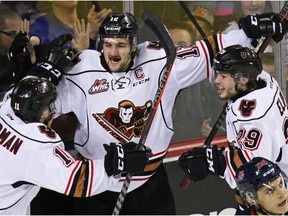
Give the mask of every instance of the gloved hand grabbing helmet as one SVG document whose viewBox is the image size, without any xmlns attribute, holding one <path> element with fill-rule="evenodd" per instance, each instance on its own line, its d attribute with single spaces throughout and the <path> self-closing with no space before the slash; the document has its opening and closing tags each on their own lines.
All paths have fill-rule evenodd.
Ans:
<svg viewBox="0 0 288 216">
<path fill-rule="evenodd" d="M 193 148 L 193 149 L 182 154 L 178 159 L 179 165 L 184 172 L 186 172 L 190 179 L 196 182 L 207 177 L 209 173 L 214 175 L 223 176 L 226 168 L 226 164 L 223 152 L 225 149 L 224 147 L 220 148 L 216 147 L 218 146 L 213 145 L 208 147 L 202 148 Z"/>
<path fill-rule="evenodd" d="M 39 76 L 43 77 L 48 78 L 56 85 L 58 84 L 62 77 L 63 73 L 64 72 L 68 70 L 74 63 L 74 54 L 71 48 L 65 48 L 64 46 L 65 44 L 73 39 L 71 34 L 63 34 L 54 39 L 49 45 L 48 52 L 47 56 L 46 56 L 44 61 L 38 63 L 29 71 L 29 75 Z"/>
<path fill-rule="evenodd" d="M 257 39 L 261 38 L 262 36 L 266 37 L 268 36 L 272 36 L 273 40 L 277 43 L 283 39 L 283 37 L 287 31 L 288 28 L 286 19 L 285 19 L 281 22 L 280 23 L 280 18 L 278 14 L 272 13 L 265 13 L 263 14 L 249 15 L 244 18 L 239 19 L 239 27 L 242 28 L 247 36 L 248 37 L 253 39 L 252 44 L 255 48 L 257 45 Z"/>
<path fill-rule="evenodd" d="M 105 144 L 103 145 L 107 153 L 106 152 L 104 163 L 105 170 L 108 176 L 116 176 L 122 172 L 126 172 L 136 174 L 140 174 L 144 172 L 145 166 L 149 159 L 152 155 L 151 150 L 148 146 L 142 145 L 138 146 L 135 142 L 129 142 L 124 144 L 118 143 L 110 143 L 110 145 Z"/>
</svg>

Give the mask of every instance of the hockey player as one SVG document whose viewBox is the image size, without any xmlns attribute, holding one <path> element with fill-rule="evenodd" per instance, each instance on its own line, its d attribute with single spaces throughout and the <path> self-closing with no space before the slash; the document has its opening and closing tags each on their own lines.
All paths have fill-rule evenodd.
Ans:
<svg viewBox="0 0 288 216">
<path fill-rule="evenodd" d="M 278 162 L 282 170 L 286 173 L 288 172 L 287 149 L 287 116 L 288 118 L 287 105 L 284 96 L 276 80 L 269 74 L 262 70 L 262 65 L 260 59 L 254 51 L 246 47 L 240 45 L 236 45 L 225 48 L 217 54 L 214 60 L 214 68 L 216 75 L 215 81 L 219 98 L 223 100 L 228 99 L 226 122 L 227 134 L 227 139 L 230 144 L 229 149 L 219 148 L 212 146 L 201 148 L 193 148 L 192 150 L 182 154 L 179 159 L 180 165 L 193 181 L 197 181 L 206 177 L 210 173 L 218 175 L 226 179 L 231 188 L 236 188 L 235 176 L 236 170 L 243 164 L 249 161 L 254 157 L 259 156 L 264 157 L 274 162 Z M 195 167 L 202 167 L 202 169 L 195 169 Z"/>
<path fill-rule="evenodd" d="M 81 161 L 75 160 L 64 149 L 64 144 L 56 133 L 49 126 L 55 111 L 56 88 L 53 83 L 46 79 L 31 76 L 23 79 L 15 86 L 11 94 L 7 93 L 12 97 L 6 97 L 5 102 L 2 102 L 0 109 L 0 153 L 1 157 L 0 204 L 0 214 L 8 215 L 17 214 L 25 215 L 31 200 L 36 196 L 41 186 L 70 196 L 81 197 L 88 197 L 92 195 L 97 194 L 109 189 L 118 180 L 108 177 L 105 171 L 103 160 L 85 160 Z M 147 156 L 144 151 L 139 150 L 137 157 Z M 127 159 L 129 153 L 124 156 Z"/>
<path fill-rule="evenodd" d="M 103 22 L 99 31 L 98 48 L 101 52 L 86 50 L 80 53 L 79 62 L 71 70 L 64 74 L 61 81 L 61 76 L 56 76 L 49 70 L 43 71 L 43 76 L 47 75 L 58 82 L 57 90 L 59 97 L 56 102 L 58 114 L 63 113 L 74 112 L 79 121 L 74 140 L 75 148 L 84 158 L 103 160 L 107 175 L 112 177 L 121 175 L 119 182 L 102 193 L 92 197 L 79 200 L 80 205 L 76 214 L 111 214 L 114 208 L 125 178 L 125 176 L 117 162 L 123 160 L 117 149 L 120 147 L 124 149 L 129 148 L 125 143 L 134 143 L 135 148 L 141 135 L 150 108 L 149 104 L 153 101 L 166 60 L 166 53 L 159 42 L 145 42 L 138 45 L 137 41 L 138 35 L 138 26 L 134 16 L 128 12 L 123 14 L 110 14 Z M 162 162 L 168 150 L 169 143 L 173 133 L 173 128 L 171 115 L 173 106 L 176 96 L 181 89 L 194 84 L 206 78 L 211 79 L 213 72 L 210 65 L 217 51 L 235 43 L 250 46 L 251 38 L 255 39 L 267 34 L 273 36 L 276 41 L 281 40 L 286 31 L 286 27 L 276 20 L 272 20 L 267 16 L 264 22 L 259 17 L 255 17 L 257 22 L 247 23 L 245 32 L 241 30 L 232 31 L 225 35 L 216 35 L 205 40 L 196 42 L 195 45 L 178 48 L 175 62 L 158 110 L 155 115 L 151 128 L 145 143 L 151 149 L 153 154 L 149 159 L 148 163 L 141 174 L 134 174 L 124 203 L 120 213 L 125 214 L 176 214 L 173 197 L 168 181 L 166 172 Z M 246 31 L 254 33 L 247 38 Z M 129 104 L 130 106 L 122 106 L 122 104 Z M 42 74 L 38 70 L 37 75 Z"/>
<path fill-rule="evenodd" d="M 240 192 L 241 197 L 245 200 L 245 203 L 248 207 L 243 214 L 248 215 L 283 215 L 288 212 L 288 202 L 287 177 L 277 164 L 270 161 L 264 158 L 260 157 L 255 157 L 249 162 L 239 167 L 236 173 L 236 179 L 237 187 Z"/>
</svg>

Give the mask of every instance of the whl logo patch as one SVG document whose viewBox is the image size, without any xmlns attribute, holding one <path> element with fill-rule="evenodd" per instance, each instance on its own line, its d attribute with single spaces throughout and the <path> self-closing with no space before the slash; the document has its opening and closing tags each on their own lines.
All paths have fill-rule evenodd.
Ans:
<svg viewBox="0 0 288 216">
<path fill-rule="evenodd" d="M 101 79 L 103 80 L 96 79 L 94 83 L 90 88 L 88 92 L 90 94 L 94 94 L 104 92 L 108 90 L 109 88 L 109 81 L 108 83 L 106 79 Z"/>
</svg>

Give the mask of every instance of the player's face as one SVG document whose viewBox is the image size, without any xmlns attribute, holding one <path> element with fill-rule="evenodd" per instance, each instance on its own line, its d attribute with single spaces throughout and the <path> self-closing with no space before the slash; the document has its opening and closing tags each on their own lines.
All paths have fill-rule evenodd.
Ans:
<svg viewBox="0 0 288 216">
<path fill-rule="evenodd" d="M 241 3 L 241 7 L 242 11 L 245 16 L 250 15 L 260 14 L 264 12 L 265 6 L 265 0 L 258 0 L 256 1 L 242 1 Z"/>
<path fill-rule="evenodd" d="M 257 192 L 258 200 L 258 204 L 269 213 L 272 214 L 278 215 L 285 214 L 288 210 L 288 204 L 287 200 L 288 196 L 288 192 L 282 176 L 279 176 L 278 178 L 274 180 L 266 186 L 261 187 Z"/>
<path fill-rule="evenodd" d="M 192 44 L 192 39 L 190 34 L 187 30 L 183 29 L 175 29 L 177 28 L 169 30 L 169 32 L 173 41 L 173 42 L 176 47 L 188 45 Z"/>
<path fill-rule="evenodd" d="M 105 38 L 103 42 L 103 52 L 105 60 L 111 72 L 122 72 L 126 70 L 129 65 L 131 61 L 131 55 L 132 47 L 129 42 L 128 39 L 124 38 Z"/>
<path fill-rule="evenodd" d="M 43 123 L 48 126 L 50 126 L 52 122 L 52 120 L 56 110 L 55 108 L 55 104 L 53 102 L 52 104 L 51 102 L 50 107 L 45 107 L 43 110 L 41 117 L 39 121 L 42 123 Z"/>
<path fill-rule="evenodd" d="M 229 99 L 237 94 L 235 87 L 236 84 L 231 74 L 227 73 L 216 73 L 216 77 L 214 82 L 215 82 L 217 90 L 218 96 L 221 100 L 224 100 Z"/>
<path fill-rule="evenodd" d="M 2 32 L 0 32 L 0 55 L 6 55 L 9 51 L 9 49 L 17 33 L 17 28 L 21 22 L 20 16 L 18 20 L 18 18 L 14 18 L 8 19 L 5 20 L 6 28 L 2 29 L 1 28 Z"/>
</svg>

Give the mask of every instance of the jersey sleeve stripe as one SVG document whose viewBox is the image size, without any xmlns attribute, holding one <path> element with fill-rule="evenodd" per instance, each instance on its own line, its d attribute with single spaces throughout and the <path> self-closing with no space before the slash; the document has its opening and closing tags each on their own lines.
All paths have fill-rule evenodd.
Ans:
<svg viewBox="0 0 288 216">
<path fill-rule="evenodd" d="M 235 178 L 236 170 L 242 165 L 248 162 L 249 161 L 251 161 L 251 158 L 246 150 L 242 150 L 237 148 L 230 148 L 229 147 L 230 151 L 226 152 L 225 158 L 226 158 L 227 165 L 232 176 Z"/>
<path fill-rule="evenodd" d="M 88 192 L 87 196 L 90 197 L 92 193 L 92 185 L 94 176 L 94 172 L 95 170 L 93 161 L 89 161 L 89 167 L 90 165 L 89 173 L 90 177 L 89 175 L 89 180 L 87 188 L 87 194 Z"/>
<path fill-rule="evenodd" d="M 79 168 L 81 163 L 83 162 L 79 161 L 78 161 L 75 166 L 75 167 L 71 173 L 69 180 L 64 193 L 66 195 L 68 195 L 70 189 L 73 182 L 73 177 L 74 179 L 75 174 Z"/>
<path fill-rule="evenodd" d="M 204 53 L 205 54 L 206 64 L 207 71 L 206 72 L 206 77 L 209 78 L 210 76 L 209 75 L 209 71 L 210 67 L 209 64 L 208 66 L 209 62 L 208 58 L 209 59 L 208 57 L 207 50 L 206 50 L 204 45 L 202 41 L 200 41 L 201 46 Z"/>
</svg>

